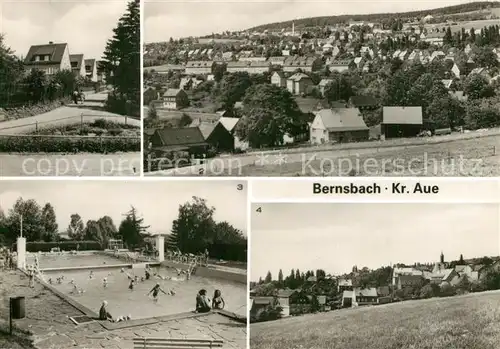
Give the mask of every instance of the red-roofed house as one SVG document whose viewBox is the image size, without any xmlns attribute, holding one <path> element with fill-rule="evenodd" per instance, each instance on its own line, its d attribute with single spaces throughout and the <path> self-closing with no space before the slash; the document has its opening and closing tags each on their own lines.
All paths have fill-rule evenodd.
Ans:
<svg viewBox="0 0 500 349">
<path fill-rule="evenodd" d="M 368 140 L 369 134 L 369 130 L 364 121 L 360 111 L 356 108 L 337 108 L 333 109 L 323 109 L 314 113 L 315 117 L 310 127 L 310 139 L 312 144 L 320 144 L 332 142 L 347 142 Z"/>
<path fill-rule="evenodd" d="M 48 75 L 52 75 L 63 70 L 72 70 L 68 46 L 66 43 L 57 43 L 49 42 L 49 44 L 31 46 L 25 58 L 24 63 L 27 70 L 35 69 L 43 71 Z"/>
</svg>

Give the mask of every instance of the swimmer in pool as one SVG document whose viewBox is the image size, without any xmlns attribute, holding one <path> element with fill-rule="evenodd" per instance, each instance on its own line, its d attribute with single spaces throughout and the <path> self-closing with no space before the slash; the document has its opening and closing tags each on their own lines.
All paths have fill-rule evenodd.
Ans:
<svg viewBox="0 0 500 349">
<path fill-rule="evenodd" d="M 134 280 L 130 280 L 129 287 L 128 288 L 132 291 L 134 288 Z"/>
<path fill-rule="evenodd" d="M 103 278 L 103 287 L 106 288 L 107 286 L 107 278 L 105 278 L 107 277 Z"/>
<path fill-rule="evenodd" d="M 53 281 L 52 283 L 52 278 L 49 278 L 48 283 L 52 285 Z"/>
<path fill-rule="evenodd" d="M 124 268 L 121 268 L 120 272 L 123 273 L 125 272 Z"/>
<path fill-rule="evenodd" d="M 159 283 L 156 283 L 156 284 L 150 291 L 147 295 L 148 296 L 152 293 L 154 301 L 157 302 L 158 300 L 158 298 L 159 292 L 165 293 L 163 294 L 168 295 L 164 290 L 162 290 Z"/>
<path fill-rule="evenodd" d="M 93 279 L 94 275 L 93 271 L 90 271 L 89 278 L 92 279 Z"/>
</svg>

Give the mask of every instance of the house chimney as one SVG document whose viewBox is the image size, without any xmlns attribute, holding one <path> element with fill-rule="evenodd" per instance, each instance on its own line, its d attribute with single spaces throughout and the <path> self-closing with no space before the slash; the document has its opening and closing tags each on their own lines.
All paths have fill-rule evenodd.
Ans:
<svg viewBox="0 0 500 349">
<path fill-rule="evenodd" d="M 53 41 L 49 41 L 49 44 L 53 44 Z"/>
</svg>

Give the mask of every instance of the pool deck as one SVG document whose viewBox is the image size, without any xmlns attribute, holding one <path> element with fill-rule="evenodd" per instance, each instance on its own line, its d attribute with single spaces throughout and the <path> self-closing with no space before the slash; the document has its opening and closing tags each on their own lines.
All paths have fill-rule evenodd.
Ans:
<svg viewBox="0 0 500 349">
<path fill-rule="evenodd" d="M 4 331 L 8 323 L 8 297 L 21 296 L 26 297 L 26 318 L 13 321 L 17 329 L 30 331 L 34 349 L 65 349 L 69 348 L 82 349 L 96 348 L 123 349 L 133 349 L 132 341 L 133 337 L 155 337 L 209 339 L 224 339 L 224 348 L 246 349 L 246 324 L 244 319 L 232 318 L 231 314 L 221 312 L 205 314 L 186 313 L 158 318 L 133 320 L 125 322 L 116 323 L 95 321 L 90 323 L 75 326 L 69 317 L 95 313 L 89 309 L 82 309 L 77 302 L 69 303 L 67 298 L 53 292 L 42 284 L 37 282 L 34 288 L 28 288 L 28 278 L 20 271 L 0 272 L 0 326 Z"/>
</svg>

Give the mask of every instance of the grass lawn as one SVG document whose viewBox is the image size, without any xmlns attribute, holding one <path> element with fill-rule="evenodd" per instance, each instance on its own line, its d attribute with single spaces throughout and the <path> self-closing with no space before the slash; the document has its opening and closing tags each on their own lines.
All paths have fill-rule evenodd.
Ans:
<svg viewBox="0 0 500 349">
<path fill-rule="evenodd" d="M 347 176 L 354 169 L 356 176 L 438 176 L 442 177 L 451 176 L 474 176 L 483 177 L 500 176 L 500 135 L 442 143 L 411 146 L 397 146 L 389 148 L 354 149 L 350 151 L 319 151 L 315 153 L 310 153 L 287 155 L 284 163 L 280 165 L 271 163 L 263 166 L 252 164 L 242 166 L 241 175 L 246 176 Z M 309 160 L 314 156 L 314 160 Z"/>
<path fill-rule="evenodd" d="M 500 291 L 493 291 L 446 298 L 439 298 L 352 309 L 347 309 L 325 313 L 288 318 L 277 321 L 254 324 L 250 325 L 250 348 L 256 349 L 390 349 L 500 349 Z"/>
</svg>

